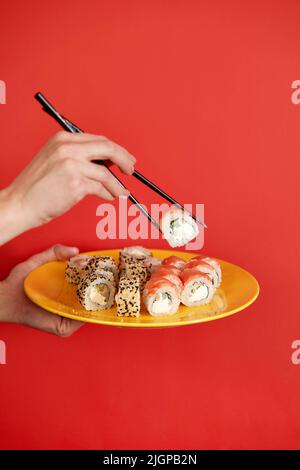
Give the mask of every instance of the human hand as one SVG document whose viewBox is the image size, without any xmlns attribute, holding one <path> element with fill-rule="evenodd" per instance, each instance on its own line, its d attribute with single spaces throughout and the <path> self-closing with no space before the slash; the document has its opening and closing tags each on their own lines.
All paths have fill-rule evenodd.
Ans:
<svg viewBox="0 0 300 470">
<path fill-rule="evenodd" d="M 48 312 L 33 304 L 26 296 L 23 289 L 23 283 L 27 275 L 34 269 L 44 263 L 55 260 L 65 260 L 77 254 L 79 250 L 74 247 L 69 247 L 61 245 L 57 245 L 41 253 L 35 255 L 14 267 L 6 279 L 0 283 L 0 302 L 1 306 L 0 313 L 0 322 L 10 322 L 24 325 L 63 337 L 69 336 L 82 326 L 83 323 L 56 315 Z"/>
<path fill-rule="evenodd" d="M 95 195 L 110 201 L 116 197 L 129 195 L 128 191 L 122 187 L 105 166 L 94 164 L 92 160 L 107 160 L 111 163 L 115 164 L 126 174 L 132 174 L 136 160 L 128 151 L 105 137 L 84 133 L 72 134 L 62 131 L 57 134 L 42 148 L 38 154 L 10 185 L 0 193 L 0 214 L 9 206 L 6 211 L 9 215 L 8 223 L 5 223 L 6 230 L 1 230 L 0 244 L 30 228 L 44 224 L 66 212 L 87 195 Z"/>
</svg>

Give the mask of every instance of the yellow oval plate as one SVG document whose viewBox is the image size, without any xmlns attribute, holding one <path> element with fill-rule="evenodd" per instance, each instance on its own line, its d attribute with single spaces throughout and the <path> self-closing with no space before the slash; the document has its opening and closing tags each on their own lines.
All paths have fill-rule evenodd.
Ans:
<svg viewBox="0 0 300 470">
<path fill-rule="evenodd" d="M 222 271 L 222 283 L 209 304 L 196 307 L 187 307 L 181 304 L 177 313 L 170 316 L 151 317 L 143 305 L 140 317 L 136 318 L 117 316 L 115 307 L 108 310 L 96 311 L 91 312 L 83 309 L 77 298 L 75 286 L 68 283 L 64 278 L 66 262 L 60 261 L 49 262 L 37 268 L 28 275 L 24 283 L 24 290 L 28 297 L 37 305 L 55 314 L 81 321 L 123 327 L 166 327 L 187 325 L 219 319 L 236 313 L 246 308 L 254 302 L 259 293 L 259 285 L 255 278 L 245 270 L 233 264 L 220 260 Z M 187 260 L 193 257 L 195 253 L 182 252 L 178 251 L 152 250 L 155 256 L 162 259 L 172 255 L 177 255 Z M 119 250 L 109 250 L 89 252 L 88 254 L 105 256 L 109 255 L 118 260 Z"/>
</svg>

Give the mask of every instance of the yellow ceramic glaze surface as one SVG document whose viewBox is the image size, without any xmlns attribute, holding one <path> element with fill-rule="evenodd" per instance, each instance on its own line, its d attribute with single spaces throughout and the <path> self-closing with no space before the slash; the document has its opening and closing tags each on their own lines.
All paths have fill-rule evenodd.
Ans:
<svg viewBox="0 0 300 470">
<path fill-rule="evenodd" d="M 139 318 L 117 317 L 116 307 L 106 310 L 92 312 L 84 310 L 76 297 L 76 287 L 67 283 L 64 275 L 66 263 L 61 261 L 56 261 L 45 264 L 32 271 L 27 277 L 24 284 L 24 289 L 28 297 L 36 304 L 44 309 L 56 314 L 81 321 L 123 327 L 166 327 L 187 325 L 219 319 L 236 313 L 246 308 L 254 302 L 259 293 L 259 285 L 255 278 L 245 270 L 233 264 L 219 260 L 222 270 L 222 283 L 209 304 L 196 307 L 188 307 L 181 305 L 176 315 L 152 317 L 143 306 Z M 195 253 L 159 250 L 152 250 L 155 256 L 162 259 L 172 255 L 177 255 L 187 260 L 193 257 Z M 100 255 L 104 256 L 108 255 L 118 259 L 119 249 L 90 252 L 88 254 Z"/>
</svg>

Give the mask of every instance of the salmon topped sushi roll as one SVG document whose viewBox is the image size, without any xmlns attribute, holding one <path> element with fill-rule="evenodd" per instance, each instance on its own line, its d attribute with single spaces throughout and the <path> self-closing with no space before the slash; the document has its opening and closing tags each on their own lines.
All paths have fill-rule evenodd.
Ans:
<svg viewBox="0 0 300 470">
<path fill-rule="evenodd" d="M 214 268 L 216 272 L 217 276 L 217 281 L 216 279 L 215 287 L 217 288 L 221 285 L 222 279 L 222 272 L 221 267 L 218 261 L 214 258 L 199 256 L 198 256 L 193 259 L 197 259 L 208 264 Z"/>
<path fill-rule="evenodd" d="M 178 289 L 176 285 L 167 279 L 162 278 L 160 279 L 152 279 L 146 283 L 145 288 L 143 293 L 143 297 L 144 303 L 148 311 L 152 316 L 169 315 L 175 314 L 177 312 L 180 302 L 180 294 Z"/>
<path fill-rule="evenodd" d="M 162 261 L 162 265 L 165 266 L 173 266 L 180 269 L 183 269 L 186 263 L 183 259 L 177 256 L 169 256 Z"/>
<path fill-rule="evenodd" d="M 166 265 L 162 265 L 152 274 L 155 274 L 162 271 L 171 273 L 177 276 L 179 276 L 181 272 L 181 270 L 180 269 L 175 267 L 176 266 Z"/>
<path fill-rule="evenodd" d="M 158 270 L 152 275 L 151 280 L 158 279 L 163 279 L 161 278 L 167 279 L 175 284 L 181 292 L 181 290 L 183 285 L 181 280 L 178 274 L 177 274 L 171 271 L 173 270 L 167 269 L 162 267 Z"/>
<path fill-rule="evenodd" d="M 198 271 L 208 275 L 212 281 L 212 282 L 215 287 L 218 285 L 219 279 L 219 278 L 216 271 L 211 265 L 206 262 L 202 261 L 202 259 L 192 259 L 186 264 L 185 269 L 193 269 L 198 270 Z"/>
<path fill-rule="evenodd" d="M 212 283 L 212 281 L 208 275 L 201 272 L 195 269 L 185 269 L 181 274 L 181 279 L 183 283 L 183 288 L 181 292 L 181 301 L 184 305 L 189 306 L 196 306 L 209 303 L 211 300 L 215 292 L 215 288 Z"/>
</svg>

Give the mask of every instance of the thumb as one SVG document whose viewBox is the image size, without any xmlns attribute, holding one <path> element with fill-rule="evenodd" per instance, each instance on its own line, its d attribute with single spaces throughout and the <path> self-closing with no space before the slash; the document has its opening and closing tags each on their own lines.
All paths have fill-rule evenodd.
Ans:
<svg viewBox="0 0 300 470">
<path fill-rule="evenodd" d="M 50 261 L 63 260 L 69 259 L 69 258 L 78 254 L 80 250 L 76 247 L 71 247 L 58 244 L 40 253 L 34 255 L 27 260 L 21 264 L 22 268 L 22 274 L 26 276 L 28 274 L 33 270 L 39 266 Z"/>
</svg>

